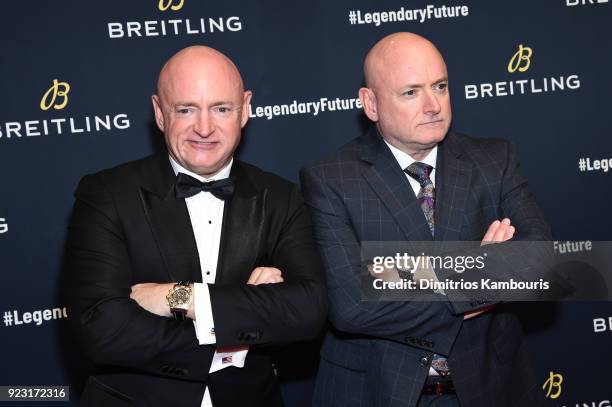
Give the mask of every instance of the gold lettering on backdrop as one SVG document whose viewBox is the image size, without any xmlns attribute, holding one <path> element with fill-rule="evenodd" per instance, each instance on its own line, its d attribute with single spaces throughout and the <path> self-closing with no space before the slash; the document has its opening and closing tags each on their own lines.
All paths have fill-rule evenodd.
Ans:
<svg viewBox="0 0 612 407">
<path fill-rule="evenodd" d="M 178 4 L 173 4 L 175 0 L 159 0 L 159 2 L 158 7 L 160 11 L 165 11 L 169 8 L 174 11 L 180 10 L 183 6 L 184 4 L 184 0 L 180 0 Z"/>
<path fill-rule="evenodd" d="M 529 47 L 525 47 L 521 44 L 520 44 L 517 52 L 513 56 L 509 62 L 507 68 L 508 72 L 513 73 L 517 70 L 520 72 L 524 72 L 528 70 L 530 65 L 530 59 L 532 55 L 532 49 Z"/>
<path fill-rule="evenodd" d="M 52 107 L 57 110 L 61 110 L 67 105 L 68 101 L 68 97 L 67 95 L 70 90 L 70 85 L 66 82 L 59 82 L 58 79 L 54 79 L 53 84 L 45 93 L 42 98 L 40 104 L 40 108 L 43 110 L 47 110 Z M 56 103 L 56 100 L 58 97 L 63 98 L 60 103 Z"/>
<path fill-rule="evenodd" d="M 543 390 L 546 390 L 546 398 L 557 399 L 560 395 L 562 390 L 561 385 L 563 381 L 563 375 L 550 371 L 549 377 L 545 382 L 542 387 Z M 553 394 L 553 389 L 557 390 Z"/>
</svg>

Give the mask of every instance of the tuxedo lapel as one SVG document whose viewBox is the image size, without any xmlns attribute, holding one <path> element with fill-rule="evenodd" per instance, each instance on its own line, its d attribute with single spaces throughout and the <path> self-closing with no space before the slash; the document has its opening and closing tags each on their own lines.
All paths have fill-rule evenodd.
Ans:
<svg viewBox="0 0 612 407">
<path fill-rule="evenodd" d="M 468 196 L 472 173 L 472 165 L 463 155 L 456 135 L 450 132 L 439 146 L 438 156 L 436 166 L 436 187 L 435 222 L 435 241 L 455 241 L 459 240 L 464 217 L 464 211 Z"/>
<path fill-rule="evenodd" d="M 202 280 L 198 253 L 194 234 L 186 204 L 184 199 L 176 199 L 174 191 L 175 177 L 167 155 L 160 154 L 152 161 L 150 169 L 141 175 L 143 180 L 140 192 L 141 202 L 155 240 L 162 256 L 170 281 L 190 281 L 201 282 Z"/>
<path fill-rule="evenodd" d="M 363 170 L 363 176 L 382 202 L 388 209 L 404 233 L 407 240 L 418 241 L 425 241 L 432 240 L 431 233 L 420 205 L 403 171 L 375 128 L 374 127 L 366 137 L 365 135 L 361 159 L 372 164 Z"/>
<path fill-rule="evenodd" d="M 234 160 L 231 173 L 236 179 L 235 193 L 231 199 L 225 204 L 216 279 L 215 284 L 221 284 L 233 282 L 246 282 L 256 264 L 259 247 L 263 238 L 264 220 L 264 213 L 267 190 L 258 191 L 250 179 L 248 168 L 238 160 Z"/>
</svg>

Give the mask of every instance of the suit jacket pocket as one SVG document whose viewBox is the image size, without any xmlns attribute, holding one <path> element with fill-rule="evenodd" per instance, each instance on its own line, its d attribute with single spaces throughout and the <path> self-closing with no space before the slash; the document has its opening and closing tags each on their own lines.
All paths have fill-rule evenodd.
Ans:
<svg viewBox="0 0 612 407">
<path fill-rule="evenodd" d="M 81 397 L 79 405 L 83 407 L 97 407 L 120 406 L 135 406 L 134 400 L 128 396 L 109 386 L 99 380 L 93 376 L 90 376 Z"/>
</svg>

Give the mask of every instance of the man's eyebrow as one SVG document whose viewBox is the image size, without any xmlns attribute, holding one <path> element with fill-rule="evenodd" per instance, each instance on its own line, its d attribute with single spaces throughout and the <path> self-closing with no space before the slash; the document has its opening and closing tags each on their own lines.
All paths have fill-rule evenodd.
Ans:
<svg viewBox="0 0 612 407">
<path fill-rule="evenodd" d="M 174 106 L 186 106 L 190 107 L 193 106 L 197 106 L 197 103 L 189 101 L 179 101 L 175 103 Z"/>
<path fill-rule="evenodd" d="M 211 103 L 211 106 L 228 105 L 233 105 L 236 103 L 232 101 L 225 101 L 221 100 L 219 101 L 218 101 Z"/>
<path fill-rule="evenodd" d="M 185 107 L 197 107 L 201 106 L 196 102 L 190 101 L 179 101 L 174 104 L 174 107 L 182 106 Z M 209 106 L 213 106 L 228 105 L 232 106 L 236 103 L 232 101 L 222 100 L 211 102 Z"/>
<path fill-rule="evenodd" d="M 402 89 L 413 88 L 422 88 L 424 85 L 420 83 L 409 83 L 402 86 Z"/>
<path fill-rule="evenodd" d="M 421 88 L 425 86 L 424 84 L 418 83 L 416 84 L 407 84 L 402 87 L 402 89 L 413 88 Z M 433 84 L 438 84 L 442 82 L 448 82 L 448 78 L 447 77 L 443 77 L 433 82 Z"/>
</svg>

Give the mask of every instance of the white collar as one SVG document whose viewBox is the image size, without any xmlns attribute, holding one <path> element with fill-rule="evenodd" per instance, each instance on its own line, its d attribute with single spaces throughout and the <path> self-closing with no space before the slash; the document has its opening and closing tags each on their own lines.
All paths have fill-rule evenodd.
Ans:
<svg viewBox="0 0 612 407">
<path fill-rule="evenodd" d="M 402 169 L 403 170 L 409 166 L 413 163 L 417 161 L 408 154 L 404 152 L 393 146 L 389 143 L 383 138 L 383 140 L 390 149 L 396 160 Z M 436 165 L 438 146 L 436 145 L 429 153 L 425 158 L 418 161 L 429 165 L 435 169 Z"/>
<path fill-rule="evenodd" d="M 224 179 L 229 177 L 231 169 L 233 162 L 233 157 L 227 165 L 222 168 L 219 172 L 212 177 L 208 178 L 203 177 L 188 170 L 179 164 L 169 155 L 170 162 L 176 176 L 180 172 L 191 176 L 202 182 L 206 182 L 216 180 Z"/>
</svg>

